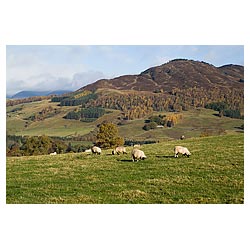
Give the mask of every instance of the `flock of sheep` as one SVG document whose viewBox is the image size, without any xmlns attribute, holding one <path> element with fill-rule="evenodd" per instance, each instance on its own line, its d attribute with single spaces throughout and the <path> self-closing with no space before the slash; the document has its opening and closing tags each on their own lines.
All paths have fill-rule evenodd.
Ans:
<svg viewBox="0 0 250 250">
<path fill-rule="evenodd" d="M 135 144 L 133 147 L 131 154 L 133 162 L 135 161 L 142 160 L 146 159 L 147 157 L 143 151 L 141 149 L 140 151 L 140 146 L 139 144 Z M 177 158 L 179 153 L 180 154 L 181 154 L 188 157 L 192 154 L 190 152 L 186 147 L 180 146 L 175 146 L 174 151 L 174 157 Z M 124 146 L 119 146 L 112 150 L 112 153 L 113 155 L 118 154 L 118 155 L 123 154 L 127 154 L 126 149 Z M 88 153 L 99 154 L 99 156 L 102 152 L 101 148 L 96 146 L 94 146 L 89 149 L 88 149 L 84 151 Z M 55 155 L 58 153 L 54 152 L 52 153 L 49 154 L 51 155 Z M 183 140 L 185 136 L 181 136 L 180 139 Z"/>
<path fill-rule="evenodd" d="M 131 154 L 133 162 L 135 161 L 142 160 L 146 159 L 147 158 L 145 154 L 142 150 L 138 149 L 140 148 L 140 145 L 134 145 Z M 185 156 L 189 157 L 191 154 L 187 148 L 185 147 L 179 146 L 175 146 L 174 151 L 174 157 L 178 157 L 178 155 L 179 153 Z M 126 149 L 124 146 L 117 146 L 112 152 L 113 155 L 118 154 L 118 155 L 123 154 L 127 154 Z M 97 147 L 98 146 L 94 146 L 90 149 L 85 151 L 86 152 L 91 152 L 94 154 L 101 154 L 102 151 L 101 148 Z"/>
</svg>

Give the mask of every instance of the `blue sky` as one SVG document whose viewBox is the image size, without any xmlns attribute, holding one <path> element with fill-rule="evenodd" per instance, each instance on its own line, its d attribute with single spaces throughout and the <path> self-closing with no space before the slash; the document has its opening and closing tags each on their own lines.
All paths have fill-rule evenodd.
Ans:
<svg viewBox="0 0 250 250">
<path fill-rule="evenodd" d="M 75 90 L 87 84 L 103 78 L 112 78 L 120 75 L 129 74 L 137 74 L 150 67 L 163 64 L 173 59 L 180 58 L 190 59 L 207 62 L 217 66 L 228 64 L 235 64 L 244 65 L 244 46 L 230 45 L 211 46 L 207 45 L 198 46 L 184 45 L 161 46 L 157 45 L 135 45 L 122 45 L 88 46 L 84 45 L 80 46 L 74 45 L 70 46 L 58 45 L 37 45 L 33 46 L 25 45 L 6 46 L 6 70 L 7 94 L 14 94 L 19 91 L 26 90 L 49 90 L 62 89 Z"/>
</svg>

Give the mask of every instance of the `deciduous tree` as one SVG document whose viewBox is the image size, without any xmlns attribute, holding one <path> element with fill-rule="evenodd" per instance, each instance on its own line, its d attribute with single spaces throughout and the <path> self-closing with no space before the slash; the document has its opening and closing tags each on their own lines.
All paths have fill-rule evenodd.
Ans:
<svg viewBox="0 0 250 250">
<path fill-rule="evenodd" d="M 125 144 L 124 143 L 124 139 L 118 135 L 118 126 L 112 123 L 104 123 L 100 125 L 97 135 L 96 145 L 103 148 L 110 148 L 116 146 Z"/>
</svg>

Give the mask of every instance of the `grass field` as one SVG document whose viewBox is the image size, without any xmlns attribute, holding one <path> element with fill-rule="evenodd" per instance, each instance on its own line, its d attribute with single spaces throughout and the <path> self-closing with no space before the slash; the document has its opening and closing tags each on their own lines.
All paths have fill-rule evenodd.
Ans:
<svg viewBox="0 0 250 250">
<path fill-rule="evenodd" d="M 244 203 L 244 133 L 236 133 L 229 135 L 191 138 L 183 141 L 172 141 L 149 145 L 143 145 L 143 150 L 148 158 L 143 161 L 132 162 L 130 154 L 130 148 L 128 148 L 129 154 L 120 156 L 111 154 L 111 150 L 104 150 L 102 155 L 93 155 L 85 153 L 65 154 L 53 156 L 43 156 L 13 157 L 7 158 L 6 183 L 6 202 L 10 204 L 15 203 L 40 203 L 73 204 L 82 203 L 115 204 L 132 203 L 157 204 L 161 203 L 172 204 L 187 204 L 210 203 L 214 204 L 237 203 Z M 192 154 L 189 158 L 183 157 L 173 158 L 173 147 L 178 144 L 187 146 Z"/>
</svg>

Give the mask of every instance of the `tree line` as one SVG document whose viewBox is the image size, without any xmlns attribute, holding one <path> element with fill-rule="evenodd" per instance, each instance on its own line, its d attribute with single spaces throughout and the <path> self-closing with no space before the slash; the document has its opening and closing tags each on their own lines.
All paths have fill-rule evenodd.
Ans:
<svg viewBox="0 0 250 250">
<path fill-rule="evenodd" d="M 64 116 L 65 119 L 71 119 L 85 121 L 92 121 L 104 115 L 105 114 L 105 110 L 104 108 L 96 107 L 88 107 L 90 108 L 83 109 L 83 108 L 79 110 L 73 111 L 71 111 Z"/>
<path fill-rule="evenodd" d="M 38 136 L 24 136 L 7 135 L 7 141 L 6 156 L 21 156 L 42 155 L 46 155 L 57 151 L 57 154 L 73 152 L 81 152 L 85 151 L 88 147 L 81 145 L 72 145 L 72 142 L 67 143 L 63 140 L 59 138 L 52 138 L 48 136 L 44 135 Z M 109 122 L 105 122 L 99 125 L 95 138 L 95 140 L 91 143 L 102 148 L 112 148 L 116 146 L 124 145 L 125 142 L 123 137 L 119 136 L 118 131 L 117 125 Z"/>
<path fill-rule="evenodd" d="M 140 96 L 136 91 L 132 93 L 113 93 L 109 95 L 98 93 L 89 93 L 76 99 L 75 97 L 65 98 L 61 100 L 60 105 L 63 106 L 74 106 L 81 105 L 86 108 L 91 107 L 98 107 L 114 109 L 123 111 L 124 115 L 124 118 L 129 120 L 141 118 L 150 115 L 154 111 L 175 111 L 179 112 L 191 109 L 191 108 L 206 107 L 209 103 L 216 102 L 223 102 L 228 104 L 228 110 L 238 110 L 242 116 L 244 108 L 244 94 L 242 89 L 233 89 L 222 87 L 216 87 L 209 89 L 201 87 L 179 88 L 175 87 L 171 91 L 167 92 L 154 93 L 148 92 L 140 92 Z"/>
<path fill-rule="evenodd" d="M 90 100 L 94 100 L 97 99 L 98 95 L 96 93 L 88 92 L 82 95 L 80 94 L 69 96 L 54 97 L 50 100 L 53 102 L 60 102 L 60 106 L 77 106 L 82 105 L 82 107 L 85 107 L 85 103 L 86 105 Z"/>
<path fill-rule="evenodd" d="M 205 108 L 212 109 L 219 112 L 219 115 L 220 117 L 223 116 L 234 118 L 240 119 L 244 119 L 244 117 L 241 113 L 239 109 L 230 109 L 230 105 L 228 103 L 222 102 L 213 102 L 205 105 Z"/>
</svg>

